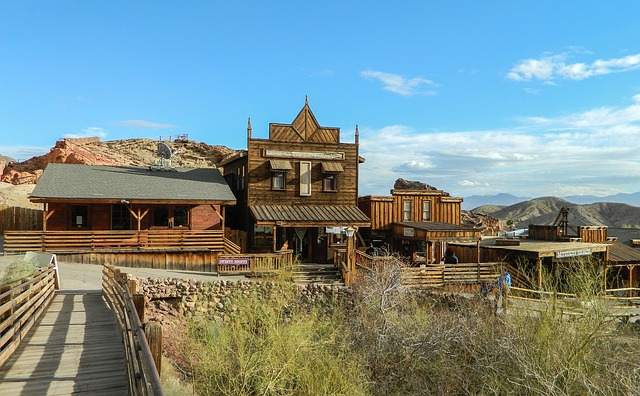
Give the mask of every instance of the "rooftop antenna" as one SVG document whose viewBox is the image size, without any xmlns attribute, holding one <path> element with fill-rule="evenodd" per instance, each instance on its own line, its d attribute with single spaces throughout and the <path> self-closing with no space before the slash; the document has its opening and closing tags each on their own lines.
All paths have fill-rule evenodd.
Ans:
<svg viewBox="0 0 640 396">
<path fill-rule="evenodd" d="M 159 159 L 153 167 L 150 168 L 153 170 L 163 170 L 176 171 L 171 165 L 171 158 L 178 153 L 178 150 L 173 150 L 165 143 L 161 141 L 157 146 L 157 150 L 160 157 Z"/>
</svg>

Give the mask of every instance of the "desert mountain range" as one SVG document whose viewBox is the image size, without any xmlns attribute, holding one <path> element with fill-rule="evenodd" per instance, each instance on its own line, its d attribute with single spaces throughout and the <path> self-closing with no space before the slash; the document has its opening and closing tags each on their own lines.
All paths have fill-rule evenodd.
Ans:
<svg viewBox="0 0 640 396">
<path fill-rule="evenodd" d="M 41 205 L 32 204 L 27 198 L 48 163 L 61 163 L 127 166 L 151 166 L 160 158 L 158 152 L 158 141 L 153 139 L 131 139 L 108 141 L 101 141 L 98 137 L 77 139 L 69 138 L 59 140 L 49 153 L 18 163 L 0 156 L 0 205 L 13 206 L 41 209 Z M 485 227 L 495 233 L 504 230 L 506 221 L 512 221 L 515 228 L 525 228 L 530 224 L 552 224 L 563 205 L 570 209 L 569 221 L 571 225 L 602 225 L 612 227 L 633 227 L 640 226 L 640 207 L 620 203 L 602 202 L 592 204 L 580 205 L 556 197 L 545 197 L 532 199 L 508 205 L 484 205 L 472 210 L 463 210 L 463 224 L 473 226 Z M 215 167 L 225 157 L 237 151 L 226 147 L 182 139 L 178 139 L 167 143 L 171 149 L 178 152 L 171 160 L 174 167 Z"/>
</svg>

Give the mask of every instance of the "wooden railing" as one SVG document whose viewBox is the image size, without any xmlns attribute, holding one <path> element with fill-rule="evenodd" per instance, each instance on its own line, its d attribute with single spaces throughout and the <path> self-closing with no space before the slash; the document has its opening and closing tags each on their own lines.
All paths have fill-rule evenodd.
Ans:
<svg viewBox="0 0 640 396">
<path fill-rule="evenodd" d="M 196 249 L 204 249 L 221 252 L 232 246 L 224 241 L 223 232 L 219 230 L 174 230 L 114 231 L 115 230 L 100 231 L 8 231 L 4 233 L 4 252 L 13 253 L 31 251 L 64 252 L 84 252 L 130 250 L 163 250 L 182 251 Z"/>
<path fill-rule="evenodd" d="M 14 286 L 6 285 L 0 287 L 0 366 L 6 361 L 17 348 L 29 330 L 44 311 L 54 297 L 54 291 L 57 287 L 57 267 L 52 265 L 42 270 L 37 272 L 31 277 Z"/>
<path fill-rule="evenodd" d="M 114 313 L 123 336 L 129 383 L 130 395 L 164 395 L 159 374 L 160 354 L 156 353 L 155 361 L 145 333 L 145 328 L 141 325 L 140 311 L 144 312 L 144 297 L 136 296 L 139 303 L 136 307 L 130 288 L 135 288 L 135 281 L 128 280 L 118 270 L 111 266 L 104 264 L 103 269 L 102 284 L 103 296 Z M 157 351 L 158 347 L 153 349 Z"/>
<path fill-rule="evenodd" d="M 347 253 L 346 249 L 342 248 L 343 249 L 336 249 L 334 252 L 334 265 L 339 269 L 345 285 L 350 285 L 354 282 L 356 273 L 350 269 L 347 263 Z"/>
<path fill-rule="evenodd" d="M 509 306 L 516 307 L 520 310 L 537 311 L 549 311 L 556 315 L 573 317 L 582 315 L 595 304 L 601 304 L 607 311 L 607 316 L 618 318 L 628 318 L 640 315 L 640 297 L 636 296 L 619 297 L 608 294 L 594 296 L 592 301 L 581 299 L 576 294 L 553 291 L 536 290 L 517 287 L 509 287 Z M 634 289 L 637 293 L 640 289 L 635 288 L 626 288 L 624 289 L 610 289 L 605 292 L 618 291 L 629 291 L 629 289 Z"/>
<path fill-rule="evenodd" d="M 242 251 L 241 247 L 229 239 L 225 237 L 224 240 L 224 253 L 227 254 L 232 254 L 239 255 L 243 252 Z"/>
<path fill-rule="evenodd" d="M 279 271 L 292 268 L 293 262 L 293 250 L 288 249 L 269 253 L 241 254 L 220 254 L 218 257 L 217 271 L 220 273 L 249 273 L 262 272 Z"/>
<path fill-rule="evenodd" d="M 493 282 L 500 274 L 504 263 L 461 263 L 457 264 L 428 265 L 423 267 L 403 267 L 401 270 L 401 284 L 411 287 L 441 287 L 447 285 L 463 285 L 480 284 L 483 282 Z"/>
</svg>

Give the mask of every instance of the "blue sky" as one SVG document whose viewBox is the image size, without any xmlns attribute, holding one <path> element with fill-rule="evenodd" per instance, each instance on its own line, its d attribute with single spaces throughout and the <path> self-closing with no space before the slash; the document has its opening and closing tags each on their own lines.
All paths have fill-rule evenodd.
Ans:
<svg viewBox="0 0 640 396">
<path fill-rule="evenodd" d="M 0 153 L 21 160 L 47 152 L 60 137 L 97 136 L 107 140 L 189 134 L 189 139 L 241 149 L 246 147 L 246 119 L 251 118 L 254 137 L 267 137 L 269 123 L 290 123 L 302 107 L 306 96 L 320 124 L 340 128 L 343 142 L 353 142 L 355 126 L 359 126 L 362 157 L 360 194 L 386 195 L 397 178 L 422 181 L 459 197 L 506 192 L 521 196 L 605 195 L 640 191 L 640 4 L 636 1 L 331 1 L 56 1 L 0 1 Z"/>
</svg>

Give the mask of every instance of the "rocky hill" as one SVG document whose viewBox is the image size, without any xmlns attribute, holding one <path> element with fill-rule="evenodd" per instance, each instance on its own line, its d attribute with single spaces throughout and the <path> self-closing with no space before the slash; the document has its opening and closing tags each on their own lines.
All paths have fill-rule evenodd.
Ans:
<svg viewBox="0 0 640 396">
<path fill-rule="evenodd" d="M 34 157 L 21 163 L 9 162 L 0 162 L 1 182 L 17 185 L 22 184 L 34 184 L 48 163 L 59 163 L 105 165 L 136 166 L 152 165 L 160 158 L 157 149 L 158 141 L 151 139 L 132 139 L 109 141 L 101 141 L 98 137 L 92 138 L 74 139 L 70 138 L 59 140 L 49 153 L 42 156 Z M 225 156 L 236 151 L 223 146 L 213 146 L 188 140 L 176 140 L 172 142 L 166 142 L 173 151 L 177 150 L 177 154 L 171 159 L 173 167 L 214 167 Z"/>
<path fill-rule="evenodd" d="M 97 165 L 134 166 L 153 165 L 160 158 L 157 147 L 159 142 L 152 139 L 132 139 L 108 141 L 101 141 L 98 137 L 91 138 L 75 139 L 70 138 L 59 140 L 49 153 L 18 163 L 8 158 L 0 156 L 0 205 L 15 206 L 41 209 L 41 205 L 36 205 L 29 202 L 27 197 L 33 189 L 38 178 L 49 163 L 89 164 Z M 236 151 L 223 146 L 214 146 L 184 139 L 165 143 L 176 153 L 171 159 L 172 166 L 179 167 L 214 167 L 220 162 L 222 158 Z"/>
<path fill-rule="evenodd" d="M 569 223 L 574 226 L 586 225 L 591 226 L 605 226 L 619 228 L 640 226 L 640 207 L 620 203 L 602 202 L 591 204 L 580 205 L 555 197 L 542 197 L 507 206 L 490 205 L 478 207 L 471 212 L 481 214 L 497 218 L 506 223 L 512 220 L 514 228 L 527 228 L 529 224 L 544 225 L 553 224 L 562 207 L 569 207 Z"/>
</svg>

